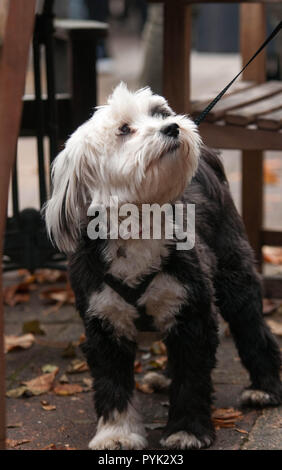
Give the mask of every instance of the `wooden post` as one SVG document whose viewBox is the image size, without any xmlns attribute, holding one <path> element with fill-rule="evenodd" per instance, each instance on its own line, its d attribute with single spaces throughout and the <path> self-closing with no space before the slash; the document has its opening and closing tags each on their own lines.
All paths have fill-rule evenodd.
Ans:
<svg viewBox="0 0 282 470">
<path fill-rule="evenodd" d="M 25 78 L 28 59 L 30 41 L 32 37 L 33 29 L 35 6 L 35 0 L 24 1 L 20 0 L 11 0 L 8 4 L 8 12 L 4 32 L 0 58 L 0 178 L 1 182 L 0 189 L 0 254 L 1 260 L 3 255 L 2 250 L 4 232 L 5 228 L 8 193 L 10 176 L 13 165 L 17 140 L 19 131 L 22 107 L 22 97 L 24 93 Z M 5 449 L 5 367 L 3 343 L 4 328 L 3 321 L 2 276 L 2 271 L 0 268 L 0 449 Z"/>
<path fill-rule="evenodd" d="M 256 259 L 260 267 L 262 259 L 262 255 L 261 251 L 262 245 L 261 238 L 263 221 L 263 152 L 255 150 L 242 151 L 242 214 L 245 225 L 250 243 L 255 252 Z"/>
<path fill-rule="evenodd" d="M 261 233 L 263 222 L 263 151 L 242 151 L 242 214 L 251 245 L 255 252 L 256 257 L 260 265 L 262 260 L 261 249 Z M 241 47 L 242 63 L 245 64 L 266 38 L 266 22 L 265 5 L 257 3 L 252 4 L 244 4 L 240 5 L 240 43 Z M 258 83 L 264 82 L 266 75 L 266 53 L 264 49 L 250 66 L 243 72 L 243 80 L 252 80 Z"/>
<path fill-rule="evenodd" d="M 178 113 L 188 113 L 190 109 L 190 69 L 191 35 L 191 5 L 185 4 L 180 0 L 164 3 L 164 35 L 163 58 L 163 89 L 164 95 L 167 99 L 171 107 Z"/>
</svg>

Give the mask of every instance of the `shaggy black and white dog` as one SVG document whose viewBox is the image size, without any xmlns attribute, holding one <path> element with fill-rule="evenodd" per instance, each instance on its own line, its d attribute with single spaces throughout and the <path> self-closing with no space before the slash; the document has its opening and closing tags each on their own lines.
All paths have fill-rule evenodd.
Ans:
<svg viewBox="0 0 282 470">
<path fill-rule="evenodd" d="M 185 449 L 207 447 L 213 442 L 215 434 L 211 419 L 212 388 L 211 377 L 218 342 L 217 333 L 217 311 L 228 322 L 242 361 L 250 375 L 250 387 L 242 393 L 242 402 L 251 405 L 278 405 L 282 399 L 282 389 L 279 377 L 280 361 L 279 349 L 262 316 L 261 284 L 254 265 L 253 256 L 240 218 L 232 201 L 223 167 L 217 155 L 203 146 L 194 123 L 186 116 L 176 115 L 169 107 L 165 99 L 152 93 L 148 88 L 132 93 L 122 84 L 116 88 L 106 105 L 98 108 L 91 119 L 84 124 L 72 135 L 55 161 L 53 168 L 53 194 L 46 208 L 47 227 L 50 235 L 60 249 L 68 254 L 71 283 L 75 293 L 77 307 L 85 325 L 86 333 L 85 353 L 95 383 L 94 396 L 98 422 L 97 432 L 89 445 L 91 449 L 143 449 L 146 445 L 145 431 L 134 401 L 134 376 L 133 367 L 136 349 L 137 324 L 141 316 L 146 317 L 162 334 L 167 347 L 170 379 L 170 404 L 168 421 L 161 444 L 170 449 Z M 167 240 L 165 234 L 159 239 L 144 239 L 140 237 L 92 240 L 87 234 L 88 210 L 102 205 L 108 207 L 111 196 L 117 196 L 119 204 L 174 204 L 179 200 L 196 205 L 196 237 L 194 249 L 178 250 L 175 240 Z"/>
</svg>

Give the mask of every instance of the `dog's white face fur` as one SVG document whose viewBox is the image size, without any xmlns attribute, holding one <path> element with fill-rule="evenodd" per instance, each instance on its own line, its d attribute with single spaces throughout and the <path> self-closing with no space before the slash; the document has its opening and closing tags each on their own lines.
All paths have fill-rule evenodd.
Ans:
<svg viewBox="0 0 282 470">
<path fill-rule="evenodd" d="M 52 197 L 46 206 L 46 220 L 49 233 L 62 251 L 73 252 L 79 239 L 81 226 L 86 223 L 89 205 L 103 204 L 108 207 L 111 196 L 117 196 L 119 204 L 130 203 L 156 203 L 161 204 L 175 201 L 182 193 L 196 171 L 201 142 L 196 126 L 187 116 L 174 114 L 164 98 L 153 94 L 148 87 L 131 93 L 122 82 L 109 98 L 107 104 L 98 108 L 92 117 L 75 131 L 67 142 L 63 151 L 59 154 L 54 163 L 52 173 L 54 189 Z M 164 127 L 176 123 L 180 132 L 177 138 L 167 136 L 161 131 Z"/>
</svg>

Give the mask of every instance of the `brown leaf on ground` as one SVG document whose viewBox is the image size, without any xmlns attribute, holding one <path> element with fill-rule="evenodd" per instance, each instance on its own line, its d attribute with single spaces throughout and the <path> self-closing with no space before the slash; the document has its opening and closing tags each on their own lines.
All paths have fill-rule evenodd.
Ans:
<svg viewBox="0 0 282 470">
<path fill-rule="evenodd" d="M 213 423 L 216 428 L 231 428 L 235 427 L 237 421 L 241 420 L 243 416 L 242 412 L 233 408 L 217 408 L 219 409 L 215 409 L 212 413 L 212 419 Z"/>
<path fill-rule="evenodd" d="M 35 276 L 30 276 L 23 282 L 17 283 L 13 285 L 5 287 L 3 290 L 3 298 L 4 304 L 14 307 L 17 303 L 28 302 L 30 298 L 30 291 L 37 287 L 34 286 Z"/>
<path fill-rule="evenodd" d="M 150 350 L 154 355 L 165 355 L 166 353 L 166 348 L 165 344 L 161 341 L 156 341 L 152 343 Z"/>
<path fill-rule="evenodd" d="M 22 382 L 26 387 L 29 393 L 33 395 L 40 395 L 49 392 L 52 388 L 55 377 L 59 370 L 58 366 L 56 369 L 49 373 L 46 373 L 39 376 L 31 380 Z"/>
<path fill-rule="evenodd" d="M 20 445 L 25 444 L 31 442 L 31 440 L 25 439 L 18 440 L 10 439 L 6 439 L 6 446 L 9 448 L 14 448 Z"/>
<path fill-rule="evenodd" d="M 10 398 L 19 398 L 25 394 L 27 390 L 27 387 L 25 386 L 19 386 L 21 387 L 16 387 L 18 388 L 11 389 L 6 392 L 6 396 Z"/>
<path fill-rule="evenodd" d="M 80 345 L 86 341 L 86 336 L 84 333 L 80 335 L 77 345 L 79 346 Z"/>
<path fill-rule="evenodd" d="M 149 362 L 150 367 L 154 369 L 160 369 L 162 370 L 166 368 L 167 360 L 167 356 L 160 356 Z"/>
<path fill-rule="evenodd" d="M 27 349 L 31 347 L 35 340 L 35 338 L 33 334 L 29 333 L 30 334 L 25 334 L 20 336 L 10 335 L 6 335 L 4 338 L 4 347 L 5 353 L 17 349 Z"/>
<path fill-rule="evenodd" d="M 53 444 L 50 444 L 42 448 L 41 450 L 77 450 L 76 448 L 72 447 L 71 447 L 67 444 L 63 446 L 56 446 L 56 445 L 52 443 Z"/>
<path fill-rule="evenodd" d="M 69 383 L 69 379 L 66 374 L 63 374 L 59 379 L 59 382 L 62 383 L 60 384 Z"/>
<path fill-rule="evenodd" d="M 51 364 L 46 364 L 42 366 L 41 369 L 44 374 L 53 372 L 58 370 L 58 366 Z"/>
<path fill-rule="evenodd" d="M 90 378 L 84 378 L 82 381 L 84 385 L 83 391 L 86 392 L 91 391 L 93 388 L 93 380 Z"/>
<path fill-rule="evenodd" d="M 243 434 L 249 434 L 249 432 L 243 429 L 237 428 L 235 428 L 235 432 L 236 431 Z"/>
<path fill-rule="evenodd" d="M 135 385 L 137 390 L 138 390 L 146 394 L 152 394 L 154 392 L 153 388 L 150 387 L 149 384 L 136 382 Z"/>
<path fill-rule="evenodd" d="M 45 310 L 46 315 L 57 312 L 63 305 L 69 304 L 73 305 L 75 302 L 75 298 L 73 290 L 71 288 L 69 283 L 65 283 L 67 284 L 63 287 L 56 287 L 50 288 L 40 292 L 40 297 L 45 300 L 52 303 L 55 302 L 55 305 L 50 308 Z"/>
<path fill-rule="evenodd" d="M 264 298 L 263 301 L 263 314 L 266 315 L 270 315 L 275 312 L 281 307 L 282 303 L 282 301 L 277 299 L 273 300 L 275 299 Z"/>
<path fill-rule="evenodd" d="M 134 373 L 138 373 L 137 374 L 142 372 L 142 365 L 140 361 L 136 360 L 134 363 Z"/>
<path fill-rule="evenodd" d="M 67 346 L 62 353 L 61 356 L 65 358 L 72 358 L 76 356 L 76 352 L 75 345 L 73 342 L 69 342 Z"/>
<path fill-rule="evenodd" d="M 67 281 L 67 276 L 66 272 L 58 270 L 48 269 L 44 269 L 40 270 L 37 270 L 35 273 L 36 280 L 38 284 L 47 283 L 63 282 Z"/>
<path fill-rule="evenodd" d="M 44 330 L 42 329 L 39 321 L 37 320 L 32 320 L 23 323 L 22 332 L 25 333 L 31 333 L 35 335 L 44 335 L 46 334 Z"/>
<path fill-rule="evenodd" d="M 85 360 L 78 359 L 74 359 L 67 368 L 66 371 L 67 373 L 72 374 L 84 372 L 89 370 L 89 368 Z"/>
<path fill-rule="evenodd" d="M 42 399 L 41 404 L 42 408 L 46 411 L 51 411 L 56 410 L 56 406 L 54 405 L 49 404 L 47 401 L 43 400 Z"/>
<path fill-rule="evenodd" d="M 275 335 L 282 336 L 282 323 L 280 322 L 278 322 L 273 319 L 266 319 L 266 321 L 271 330 Z"/>
<path fill-rule="evenodd" d="M 81 385 L 77 384 L 57 384 L 54 388 L 54 390 L 53 390 L 56 395 L 63 396 L 68 396 L 83 392 L 83 389 Z"/>
<path fill-rule="evenodd" d="M 264 246 L 262 250 L 263 252 L 263 258 L 265 262 L 273 264 L 278 265 L 282 264 L 282 248 L 280 247 L 276 247 Z"/>
<path fill-rule="evenodd" d="M 7 427 L 9 429 L 18 428 L 23 426 L 23 422 L 19 422 L 17 423 L 13 423 L 7 424 L 6 428 Z"/>
</svg>

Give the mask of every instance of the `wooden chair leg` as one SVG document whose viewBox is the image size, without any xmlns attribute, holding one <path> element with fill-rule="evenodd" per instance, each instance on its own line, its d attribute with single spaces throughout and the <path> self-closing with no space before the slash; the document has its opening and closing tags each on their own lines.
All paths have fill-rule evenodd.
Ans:
<svg viewBox="0 0 282 470">
<path fill-rule="evenodd" d="M 242 151 L 242 213 L 249 240 L 251 245 L 254 250 L 259 267 L 261 271 L 262 255 L 262 245 L 261 232 L 263 224 L 263 152 L 255 150 Z"/>
<path fill-rule="evenodd" d="M 175 2 L 165 2 L 164 7 L 164 36 L 163 59 L 163 92 L 171 107 L 178 113 L 188 113 L 190 109 L 190 59 L 191 37 L 191 5 L 186 5 L 177 1 Z"/>
<path fill-rule="evenodd" d="M 8 11 L 0 54 L 0 182 L 0 258 L 2 261 L 2 249 L 6 218 L 9 181 L 15 155 L 16 144 L 19 132 L 26 71 L 29 49 L 33 31 L 35 4 L 35 0 L 30 0 L 26 3 L 21 0 L 11 0 L 8 4 Z M 4 327 L 3 322 L 2 283 L 2 271 L 0 266 L 0 449 L 5 449 L 5 364 L 3 342 Z"/>
</svg>

